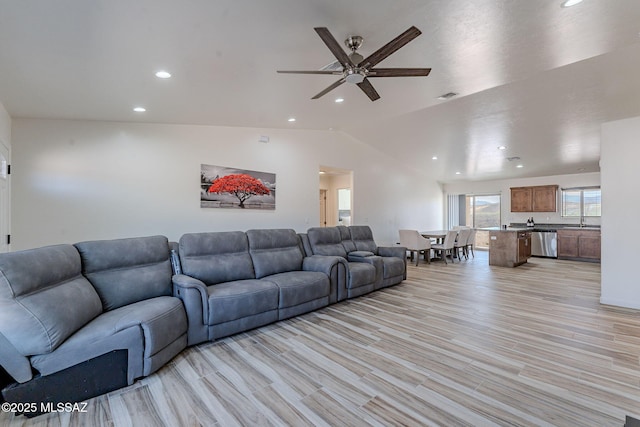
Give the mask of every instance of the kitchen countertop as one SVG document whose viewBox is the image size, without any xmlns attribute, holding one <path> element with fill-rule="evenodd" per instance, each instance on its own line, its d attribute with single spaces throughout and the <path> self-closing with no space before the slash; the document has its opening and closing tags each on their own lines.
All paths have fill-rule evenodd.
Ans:
<svg viewBox="0 0 640 427">
<path fill-rule="evenodd" d="M 500 227 L 489 227 L 485 228 L 481 228 L 481 230 L 491 231 L 508 232 L 515 232 L 530 231 L 534 231 L 529 227 L 530 228 L 524 227 L 509 227 L 505 229 Z"/>
<path fill-rule="evenodd" d="M 590 226 L 582 227 L 575 226 L 572 226 L 568 227 L 564 227 L 561 229 L 572 230 L 590 230 L 599 231 L 602 229 L 599 227 L 594 227 Z"/>
<path fill-rule="evenodd" d="M 555 232 L 559 229 L 586 230 L 600 230 L 600 226 L 592 225 L 581 227 L 577 225 L 573 224 L 537 224 L 533 227 L 526 227 L 526 223 L 511 223 L 508 229 L 518 229 L 525 228 L 531 231 L 540 232 Z"/>
</svg>

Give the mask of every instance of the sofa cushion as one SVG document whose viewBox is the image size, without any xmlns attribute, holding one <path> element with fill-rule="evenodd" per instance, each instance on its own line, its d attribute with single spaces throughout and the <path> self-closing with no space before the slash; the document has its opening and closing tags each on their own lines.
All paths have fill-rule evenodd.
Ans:
<svg viewBox="0 0 640 427">
<path fill-rule="evenodd" d="M 349 228 L 352 240 L 355 245 L 357 251 L 370 251 L 377 255 L 377 246 L 374 240 L 372 231 L 369 226 L 350 226 Z"/>
<path fill-rule="evenodd" d="M 360 262 L 349 262 L 349 279 L 347 285 L 350 288 L 356 288 L 362 286 L 368 285 L 374 283 L 376 279 L 376 269 L 374 265 L 366 263 Z"/>
<path fill-rule="evenodd" d="M 324 273 L 309 271 L 297 271 L 293 272 L 282 273 L 269 276 L 265 279 L 278 285 L 279 291 L 279 308 L 284 308 L 291 307 L 321 298 L 329 296 L 330 290 L 330 284 L 328 276 Z"/>
<path fill-rule="evenodd" d="M 99 296 L 89 282 L 81 274 L 81 265 L 79 253 L 72 245 L 57 245 L 22 251 L 0 254 L 0 331 L 13 345 L 19 353 L 25 356 L 48 353 L 55 349 L 70 336 L 102 312 Z"/>
<path fill-rule="evenodd" d="M 264 229 L 262 230 L 249 230 L 246 232 L 249 245 L 249 250 L 253 262 L 256 278 L 261 278 L 279 273 L 301 270 L 304 256 L 299 237 L 293 229 Z"/>
<path fill-rule="evenodd" d="M 179 241 L 179 253 L 183 274 L 199 279 L 207 285 L 212 285 L 225 282 L 255 278 L 252 260 L 249 252 L 247 236 L 244 232 L 236 231 L 226 232 L 192 233 L 183 235 Z"/>
<path fill-rule="evenodd" d="M 165 236 L 144 237 L 83 242 L 75 244 L 81 256 L 83 273 L 97 290 L 105 310 L 110 310 L 140 301 L 160 296 L 167 296 L 172 294 L 172 269 L 170 260 L 168 240 Z"/>
<path fill-rule="evenodd" d="M 349 228 L 346 226 L 340 225 L 336 227 L 339 230 L 341 238 L 341 242 L 347 253 L 353 252 L 357 250 L 355 245 L 351 238 L 351 234 Z"/>
<path fill-rule="evenodd" d="M 278 307 L 279 290 L 276 284 L 267 280 L 249 279 L 222 283 L 214 285 L 208 287 L 209 324 L 213 325 L 230 321 L 277 309 Z"/>
<path fill-rule="evenodd" d="M 344 258 L 347 258 L 347 253 L 342 243 L 340 232 L 337 227 L 312 227 L 307 232 L 307 236 L 309 240 L 309 244 L 312 250 L 314 255 L 323 255 L 340 256 Z"/>
<path fill-rule="evenodd" d="M 185 312 L 181 302 L 178 298 L 163 296 L 140 301 L 109 311 L 99 316 L 71 337 L 54 352 L 46 355 L 34 356 L 31 360 L 34 367 L 44 373 L 54 372 L 115 349 L 124 348 L 129 350 L 129 354 L 136 376 L 149 375 L 152 371 L 144 365 L 149 365 L 149 360 L 154 355 L 170 345 L 184 335 L 187 329 L 187 321 Z M 119 337 L 116 341 L 111 337 Z"/>
</svg>

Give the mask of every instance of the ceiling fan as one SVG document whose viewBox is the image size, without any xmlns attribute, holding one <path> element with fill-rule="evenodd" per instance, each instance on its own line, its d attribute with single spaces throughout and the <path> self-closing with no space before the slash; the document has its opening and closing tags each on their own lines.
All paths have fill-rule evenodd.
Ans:
<svg viewBox="0 0 640 427">
<path fill-rule="evenodd" d="M 349 36 L 345 41 L 346 46 L 352 51 L 348 56 L 326 27 L 319 27 L 313 28 L 341 65 L 341 69 L 328 69 L 304 71 L 296 71 L 278 70 L 277 73 L 309 74 L 342 75 L 340 79 L 316 95 L 311 99 L 317 99 L 346 82 L 356 84 L 373 102 L 381 97 L 370 82 L 368 78 L 379 77 L 395 77 L 428 76 L 431 70 L 430 68 L 374 68 L 377 64 L 420 35 L 421 31 L 413 26 L 366 58 L 356 52 L 362 44 L 363 38 L 359 36 Z"/>
</svg>

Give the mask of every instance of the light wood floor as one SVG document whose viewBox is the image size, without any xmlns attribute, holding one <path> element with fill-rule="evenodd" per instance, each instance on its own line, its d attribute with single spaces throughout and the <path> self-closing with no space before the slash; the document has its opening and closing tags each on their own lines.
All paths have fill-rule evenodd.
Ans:
<svg viewBox="0 0 640 427">
<path fill-rule="evenodd" d="M 386 425 L 489 426 L 623 426 L 625 415 L 640 416 L 640 312 L 600 305 L 600 265 L 533 258 L 528 264 L 513 269 L 488 266 L 487 253 L 478 251 L 475 259 L 446 266 L 441 263 L 409 267 L 409 278 L 400 285 L 247 333 L 188 349 L 157 373 L 124 389 L 91 400 L 85 414 L 47 414 L 31 420 L 0 414 L 2 425 L 189 426 L 329 425 L 334 426 Z"/>
</svg>

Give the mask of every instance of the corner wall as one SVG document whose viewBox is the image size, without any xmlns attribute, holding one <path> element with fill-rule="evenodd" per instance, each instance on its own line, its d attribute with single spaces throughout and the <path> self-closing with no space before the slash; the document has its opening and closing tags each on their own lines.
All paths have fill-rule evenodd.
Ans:
<svg viewBox="0 0 640 427">
<path fill-rule="evenodd" d="M 626 307 L 640 309 L 640 280 L 638 280 L 638 247 L 632 232 L 637 224 L 640 211 L 640 198 L 636 189 L 640 174 L 637 161 L 640 151 L 638 140 L 640 133 L 640 117 L 638 117 L 602 124 L 601 155 L 602 193 L 602 282 L 601 303 Z"/>
<path fill-rule="evenodd" d="M 407 223 L 421 223 L 423 228 L 439 228 L 442 223 L 442 192 L 437 182 L 429 183 L 419 172 L 407 170 L 403 165 L 361 142 L 339 132 L 102 122 L 59 120 L 13 119 L 13 226 L 12 247 L 17 250 L 51 244 L 158 234 L 177 240 L 184 232 L 239 230 L 254 228 L 292 228 L 301 233 L 319 222 L 319 166 L 324 165 L 353 171 L 354 211 L 357 223 L 370 225 L 379 244 L 385 245 L 397 242 L 397 230 Z M 201 163 L 276 173 L 277 184 L 276 210 L 202 209 L 199 204 L 199 175 Z M 270 135 L 269 144 L 257 142 L 260 135 Z"/>
</svg>

